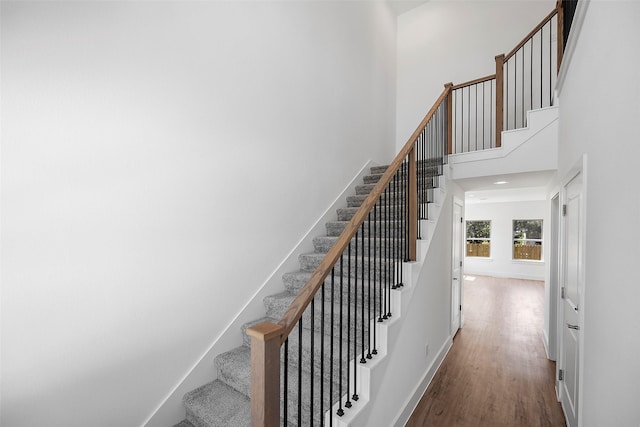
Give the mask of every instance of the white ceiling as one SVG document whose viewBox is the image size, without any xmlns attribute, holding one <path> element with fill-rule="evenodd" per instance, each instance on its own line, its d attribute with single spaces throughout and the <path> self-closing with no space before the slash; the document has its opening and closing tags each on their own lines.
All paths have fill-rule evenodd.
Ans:
<svg viewBox="0 0 640 427">
<path fill-rule="evenodd" d="M 465 191 L 465 195 L 466 203 L 489 203 L 523 201 L 538 200 L 545 200 L 547 197 L 547 188 L 555 175 L 555 171 L 542 171 L 536 172 L 490 176 L 475 178 L 456 180 L 456 183 L 462 187 Z M 506 184 L 494 184 L 501 181 L 506 181 Z"/>
</svg>

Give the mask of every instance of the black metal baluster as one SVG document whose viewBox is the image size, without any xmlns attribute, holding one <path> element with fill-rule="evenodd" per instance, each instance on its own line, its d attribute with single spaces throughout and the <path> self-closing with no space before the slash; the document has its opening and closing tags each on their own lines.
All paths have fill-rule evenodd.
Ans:
<svg viewBox="0 0 640 427">
<path fill-rule="evenodd" d="M 524 45 L 521 49 L 521 53 L 522 75 L 522 101 L 521 99 L 522 105 L 522 124 L 521 128 L 525 126 L 525 100 L 524 96 L 525 90 L 525 74 L 526 74 L 525 70 L 524 61 L 525 52 Z"/>
<path fill-rule="evenodd" d="M 366 363 L 365 354 L 365 299 L 365 245 L 364 240 L 365 232 L 364 221 L 361 227 L 361 242 L 362 252 L 361 265 L 362 269 L 361 286 L 361 348 L 361 356 L 360 363 Z"/>
<path fill-rule="evenodd" d="M 552 80 L 553 82 L 553 77 L 551 73 L 553 73 L 553 66 L 551 58 L 551 52 L 553 49 L 553 39 L 552 41 L 553 36 L 551 34 L 551 24 L 549 24 L 549 105 L 553 105 L 552 100 L 553 102 L 553 89 L 551 85 Z"/>
<path fill-rule="evenodd" d="M 503 130 L 509 130 L 509 67 L 509 61 L 507 61 L 506 64 L 507 69 L 506 76 L 504 80 L 505 86 L 506 97 L 507 102 L 505 102 L 504 111 L 504 113 L 506 116 L 504 123 L 505 123 L 505 129 Z M 496 139 L 498 136 L 496 131 L 496 133 Z M 496 114 L 498 114 L 497 111 Z"/>
<path fill-rule="evenodd" d="M 467 88 L 467 141 L 467 151 L 471 151 L 471 89 L 468 85 Z"/>
<path fill-rule="evenodd" d="M 331 273 L 331 305 L 330 309 L 331 327 L 330 325 L 331 333 L 330 343 L 329 380 L 329 426 L 332 427 L 333 425 L 333 415 L 331 412 L 333 405 L 334 399 L 333 395 L 334 371 L 334 337 L 335 339 L 334 324 L 335 319 L 334 312 L 335 300 L 334 296 L 335 286 L 335 265 L 333 265 Z"/>
<path fill-rule="evenodd" d="M 320 347 L 320 392 L 320 423 L 321 427 L 324 426 L 324 387 L 325 377 L 324 373 L 325 355 L 325 288 L 325 284 L 324 280 L 321 289 L 321 320 L 320 329 L 321 327 L 320 336 L 321 340 Z"/>
<path fill-rule="evenodd" d="M 540 32 L 540 108 L 543 108 L 543 80 L 544 76 L 543 67 L 543 29 L 541 29 Z"/>
<path fill-rule="evenodd" d="M 310 425 L 313 425 L 314 397 L 314 344 L 315 328 L 315 296 L 311 299 L 310 306 L 311 311 L 310 326 L 310 397 L 309 395 L 310 403 L 310 409 L 309 413 L 310 421 Z"/>
<path fill-rule="evenodd" d="M 284 343 L 284 358 L 283 356 L 284 369 L 283 376 L 284 374 L 283 401 L 283 423 L 285 427 L 287 425 L 288 415 L 288 357 L 288 346 L 289 342 L 288 337 Z"/>
<path fill-rule="evenodd" d="M 533 36 L 530 40 L 530 106 L 529 110 L 533 110 L 533 79 L 534 81 L 533 72 L 533 51 L 534 49 Z"/>
<path fill-rule="evenodd" d="M 377 278 L 378 296 L 379 294 L 378 303 L 378 322 L 383 322 L 382 313 L 382 289 L 381 285 L 382 281 L 382 257 L 383 249 L 382 234 L 383 224 L 381 224 L 382 220 L 382 197 L 379 199 L 380 205 L 376 204 L 376 211 L 374 211 L 374 234 L 377 240 L 373 243 L 379 245 L 378 250 L 378 256 L 377 258 L 378 262 L 374 262 L 374 270 Z M 380 223 L 378 222 L 377 215 L 378 210 L 380 210 Z M 377 350 L 374 344 L 374 354 L 377 354 Z M 381 230 L 377 230 L 379 224 Z"/>
<path fill-rule="evenodd" d="M 384 225 L 383 232 L 384 230 L 384 238 L 383 242 L 384 250 L 384 265 L 381 263 L 381 267 L 384 272 L 384 291 L 385 295 L 383 319 L 388 319 L 387 310 L 387 297 L 388 289 L 387 291 L 388 275 L 388 229 L 389 225 L 388 222 L 389 214 L 388 216 L 389 193 L 389 185 L 387 185 L 385 189 L 385 201 L 384 212 L 385 212 L 383 221 Z"/>
<path fill-rule="evenodd" d="M 390 299 L 391 289 L 393 278 L 392 278 L 390 261 L 391 257 L 391 245 L 390 247 L 391 239 L 390 240 L 391 232 L 391 217 L 390 204 L 392 197 L 390 191 L 390 184 L 386 187 L 389 192 L 389 196 L 387 199 L 387 204 L 386 206 L 387 210 L 385 218 L 386 218 L 387 229 L 386 238 L 386 244 L 387 248 L 385 261 L 387 274 L 386 273 L 387 285 L 387 313 L 385 314 L 387 319 L 391 317 L 390 308 Z"/>
<path fill-rule="evenodd" d="M 490 136 L 489 140 L 490 144 L 490 147 L 494 148 L 496 144 L 494 143 L 493 132 L 493 109 L 495 105 L 495 101 L 493 97 L 494 90 L 493 85 L 494 87 L 494 80 L 491 80 L 490 87 L 490 121 L 489 119 L 490 127 L 489 125 L 490 132 Z M 444 129 L 446 129 L 446 125 L 445 123 Z"/>
<path fill-rule="evenodd" d="M 357 366 L 356 362 L 357 358 L 357 323 L 358 311 L 357 309 L 358 291 L 358 231 L 356 231 L 355 238 L 355 257 L 354 259 L 355 263 L 354 286 L 354 300 L 353 305 L 354 311 L 353 334 L 354 332 L 353 375 L 353 387 L 354 393 L 352 397 L 354 401 L 358 401 L 357 388 Z"/>
<path fill-rule="evenodd" d="M 478 84 L 475 84 L 475 113 L 475 148 L 477 151 L 478 147 L 478 121 L 477 123 L 478 115 Z"/>
<path fill-rule="evenodd" d="M 298 322 L 298 340 L 299 338 L 298 347 L 298 411 L 297 415 L 298 425 L 302 425 L 302 316 Z"/>
<path fill-rule="evenodd" d="M 396 186 L 397 178 L 397 172 L 393 177 L 390 183 L 392 190 L 392 196 L 393 204 L 390 210 L 391 220 L 390 218 L 391 227 L 390 232 L 391 232 L 389 244 L 390 244 L 390 259 L 387 261 L 391 264 L 392 282 L 392 289 L 397 289 L 397 278 L 395 264 L 395 252 L 396 226 L 397 196 L 397 190 Z"/>
<path fill-rule="evenodd" d="M 371 210 L 368 214 L 368 233 L 369 237 L 368 242 L 369 249 L 368 274 L 368 292 L 369 296 L 368 301 L 368 313 L 369 341 L 367 358 L 372 359 L 372 344 L 371 339 L 373 334 L 373 349 L 375 349 L 375 325 L 372 325 L 371 318 L 375 318 L 375 282 L 373 288 L 373 300 L 374 308 L 373 317 L 372 316 L 371 306 L 372 302 L 371 296 L 372 284 L 371 282 L 372 258 L 375 266 L 375 240 L 374 240 L 373 251 L 373 255 L 371 251 L 371 241 L 372 237 L 371 232 Z M 376 204 L 373 208 L 375 214 Z M 372 239 L 375 239 L 374 235 Z"/>
<path fill-rule="evenodd" d="M 350 344 L 351 330 L 350 326 L 351 320 L 351 242 L 349 242 L 348 247 L 347 264 L 348 262 L 347 275 L 347 318 L 346 322 L 347 334 L 347 342 L 346 340 L 347 354 L 346 362 L 347 370 L 346 376 L 347 388 L 347 399 L 345 403 L 345 408 L 351 408 L 352 404 L 350 400 L 350 362 L 351 358 L 350 353 Z"/>
<path fill-rule="evenodd" d="M 339 320 L 339 408 L 337 411 L 337 415 L 340 416 L 344 415 L 344 411 L 342 407 L 342 387 L 343 369 L 342 356 L 343 334 L 343 328 L 342 324 L 343 320 L 343 291 L 344 274 L 343 263 L 344 253 L 342 253 L 340 257 L 340 297 Z"/>
</svg>

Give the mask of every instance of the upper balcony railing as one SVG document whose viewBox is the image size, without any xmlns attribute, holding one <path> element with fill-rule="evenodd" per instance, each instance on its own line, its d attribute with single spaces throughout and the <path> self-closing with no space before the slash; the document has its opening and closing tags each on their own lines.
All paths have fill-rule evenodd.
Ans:
<svg viewBox="0 0 640 427">
<path fill-rule="evenodd" d="M 451 134 L 451 141 L 449 145 L 449 154 L 454 154 L 500 147 L 502 143 L 502 131 L 527 127 L 527 111 L 552 106 L 554 101 L 554 89 L 566 40 L 575 8 L 576 0 L 559 0 L 555 8 L 508 53 L 495 56 L 496 73 L 491 75 L 453 86 L 451 96 L 452 113 Z"/>
</svg>

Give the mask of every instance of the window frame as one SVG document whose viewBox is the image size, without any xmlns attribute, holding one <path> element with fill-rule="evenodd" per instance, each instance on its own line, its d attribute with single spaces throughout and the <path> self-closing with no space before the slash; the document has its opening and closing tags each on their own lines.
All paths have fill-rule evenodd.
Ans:
<svg viewBox="0 0 640 427">
<path fill-rule="evenodd" d="M 521 261 L 528 262 L 544 262 L 543 252 L 544 240 L 544 220 L 541 218 L 535 218 L 533 219 L 512 219 L 511 232 L 512 237 L 511 242 L 511 251 L 512 261 L 521 262 Z M 516 237 L 516 222 L 522 222 L 525 221 L 529 222 L 538 221 L 540 224 L 540 238 L 520 238 Z M 534 258 L 516 258 L 516 246 L 540 246 L 540 256 L 538 259 Z M 534 245 L 525 245 L 527 244 L 516 245 L 516 242 L 534 242 Z"/>
<path fill-rule="evenodd" d="M 465 220 L 465 257 L 475 258 L 480 259 L 491 259 L 491 253 L 492 237 L 491 239 L 492 220 L 488 219 L 484 219 L 480 220 Z M 476 222 L 484 222 L 488 223 L 489 237 L 469 237 L 469 223 L 473 223 Z M 484 242 L 484 241 L 488 242 L 488 255 L 470 255 L 468 246 L 470 240 Z"/>
</svg>

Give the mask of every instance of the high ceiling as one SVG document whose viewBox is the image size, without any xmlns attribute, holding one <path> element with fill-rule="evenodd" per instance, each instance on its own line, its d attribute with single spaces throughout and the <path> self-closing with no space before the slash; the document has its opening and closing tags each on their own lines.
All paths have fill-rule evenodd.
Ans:
<svg viewBox="0 0 640 427">
<path fill-rule="evenodd" d="M 547 196 L 547 188 L 554 176 L 555 171 L 542 171 L 536 172 L 489 176 L 476 178 L 456 180 L 456 183 L 464 189 L 466 193 L 466 203 L 472 203 L 509 202 L 517 201 L 538 200 L 545 200 Z"/>
</svg>

